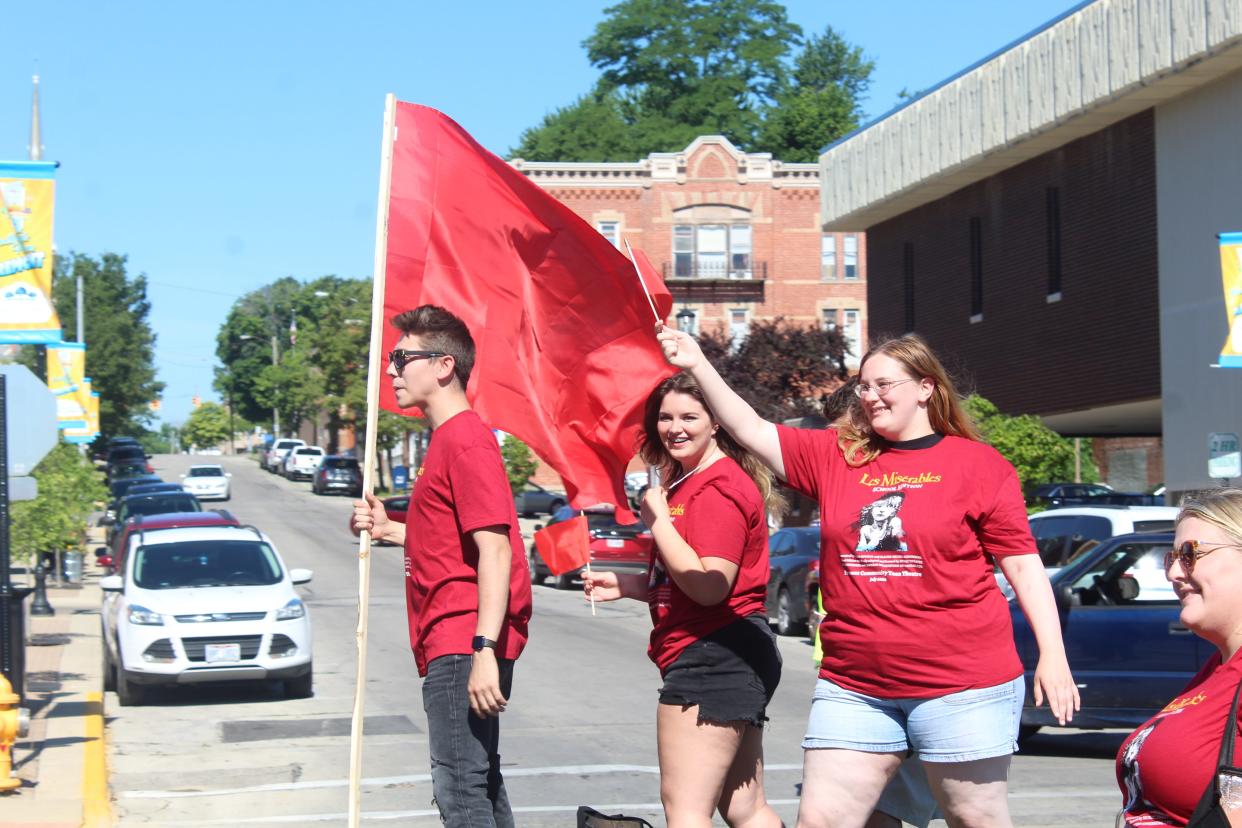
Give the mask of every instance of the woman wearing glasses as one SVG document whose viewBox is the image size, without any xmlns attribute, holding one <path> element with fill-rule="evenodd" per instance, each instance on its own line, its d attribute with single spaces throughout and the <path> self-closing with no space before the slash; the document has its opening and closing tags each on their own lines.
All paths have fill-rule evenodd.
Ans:
<svg viewBox="0 0 1242 828">
<path fill-rule="evenodd" d="M 1130 826 L 1242 825 L 1242 773 L 1218 773 L 1219 750 L 1242 675 L 1242 658 L 1235 657 L 1242 645 L 1242 519 L 1242 489 L 1208 490 L 1185 500 L 1177 519 L 1174 550 L 1166 554 L 1166 573 L 1182 605 L 1180 619 L 1183 624 L 1218 649 L 1184 690 L 1125 740 L 1117 756 L 1117 778 L 1123 794 L 1123 810 L 1118 823 Z M 1190 822 L 1197 809 L 1215 806 L 1216 782 L 1219 780 L 1221 821 Z M 1237 724 L 1232 729 L 1235 751 L 1242 751 Z"/>
<path fill-rule="evenodd" d="M 1030 621 L 1042 654 L 1034 678 L 1035 701 L 1047 699 L 1059 722 L 1071 718 L 1079 699 L 1065 656 L 1054 599 L 1031 535 L 1014 467 L 980 439 L 939 361 L 920 337 L 909 335 L 874 346 L 861 360 L 858 398 L 848 419 L 827 430 L 792 429 L 765 421 L 725 384 L 690 336 L 663 327 L 657 334 L 669 362 L 694 376 L 722 427 L 793 487 L 817 499 L 821 510 L 821 583 L 828 612 L 821 626 L 824 654 L 805 737 L 800 826 L 863 826 L 908 751 L 919 755 L 942 811 L 953 826 L 1008 826 L 1007 771 L 1016 740 L 1024 691 L 1023 670 L 1014 646 L 1008 606 L 996 585 L 991 560 L 997 560 Z"/>
</svg>

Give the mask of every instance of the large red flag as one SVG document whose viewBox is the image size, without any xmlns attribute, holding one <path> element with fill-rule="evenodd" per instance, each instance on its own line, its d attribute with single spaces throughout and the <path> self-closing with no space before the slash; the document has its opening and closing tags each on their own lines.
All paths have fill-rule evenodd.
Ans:
<svg viewBox="0 0 1242 828">
<path fill-rule="evenodd" d="M 475 409 L 490 425 L 519 437 L 563 478 L 571 503 L 579 508 L 601 503 L 625 504 L 622 474 L 633 453 L 644 400 L 658 382 L 673 372 L 663 359 L 652 332 L 656 322 L 632 263 L 583 219 L 477 142 L 450 118 L 428 107 L 398 102 L 393 150 L 384 303 L 386 318 L 423 304 L 438 304 L 464 319 L 479 352 L 467 392 Z M 643 273 L 662 320 L 673 306 L 670 294 L 656 273 Z M 381 383 L 381 406 L 399 412 L 389 382 Z M 384 352 L 394 347 L 399 333 L 385 327 Z"/>
</svg>

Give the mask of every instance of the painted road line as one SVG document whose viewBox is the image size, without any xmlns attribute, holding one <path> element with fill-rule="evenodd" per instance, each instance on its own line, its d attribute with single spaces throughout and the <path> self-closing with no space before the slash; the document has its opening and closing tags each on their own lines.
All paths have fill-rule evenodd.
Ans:
<svg viewBox="0 0 1242 828">
<path fill-rule="evenodd" d="M 121 792 L 121 798 L 144 799 L 165 799 L 221 796 L 280 791 L 296 791 L 346 787 L 349 781 L 345 779 L 335 779 L 278 783 L 232 788 L 195 791 L 177 790 L 138 790 Z M 557 766 L 503 769 L 503 776 L 507 779 L 528 777 L 590 775 L 624 773 L 659 774 L 659 766 L 612 764 L 599 765 Z M 431 781 L 431 774 L 414 774 L 390 777 L 365 778 L 361 781 L 364 786 L 377 787 L 426 783 Z M 801 770 L 801 764 L 775 764 L 765 766 L 765 772 Z"/>
</svg>

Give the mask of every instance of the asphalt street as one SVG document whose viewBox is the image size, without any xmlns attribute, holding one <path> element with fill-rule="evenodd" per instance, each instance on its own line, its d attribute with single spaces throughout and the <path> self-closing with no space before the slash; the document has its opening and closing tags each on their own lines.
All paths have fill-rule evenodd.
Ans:
<svg viewBox="0 0 1242 828">
<path fill-rule="evenodd" d="M 160 456 L 151 461 L 162 478 L 175 481 L 192 462 L 221 462 L 232 474 L 233 500 L 210 508 L 225 508 L 269 534 L 289 567 L 311 567 L 315 579 L 301 591 L 311 611 L 315 640 L 315 695 L 306 700 L 284 700 L 276 683 L 179 687 L 159 692 L 145 707 L 121 708 L 112 692 L 106 697 L 110 782 L 119 826 L 173 826 L 346 824 L 350 724 L 356 683 L 357 545 L 347 528 L 350 500 L 312 495 L 306 482 L 290 482 L 260 470 L 251 458 Z M 636 815 L 662 825 L 653 727 L 659 675 L 644 653 L 650 623 L 644 606 L 631 602 L 598 605 L 595 617 L 579 593 L 537 586 L 531 641 L 517 667 L 513 694 L 502 720 L 502 756 L 507 785 L 519 826 L 570 826 L 578 804 Z M 431 797 L 427 743 L 418 679 L 408 645 L 399 548 L 377 546 L 372 557 L 362 798 L 365 824 L 439 825 Z M 1121 802 L 1113 776 L 1113 756 L 1125 733 L 1054 730 L 1037 735 L 1015 759 L 1011 779 L 1011 806 L 1016 825 L 1109 825 Z M 768 795 L 787 824 L 794 825 L 801 772 L 800 742 L 814 679 L 810 645 L 804 638 L 780 638 L 784 672 L 765 739 Z M 522 521 L 527 536 L 535 521 Z"/>
</svg>

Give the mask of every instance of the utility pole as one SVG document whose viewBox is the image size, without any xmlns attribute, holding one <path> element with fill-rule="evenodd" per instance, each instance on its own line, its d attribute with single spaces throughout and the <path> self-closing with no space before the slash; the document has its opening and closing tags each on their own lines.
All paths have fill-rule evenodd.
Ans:
<svg viewBox="0 0 1242 828">
<path fill-rule="evenodd" d="M 280 435 L 280 427 L 278 405 L 274 403 L 272 408 L 273 426 L 273 439 L 279 439 Z M 271 336 L 272 362 L 274 369 L 279 363 L 278 336 L 274 332 Z"/>
</svg>

